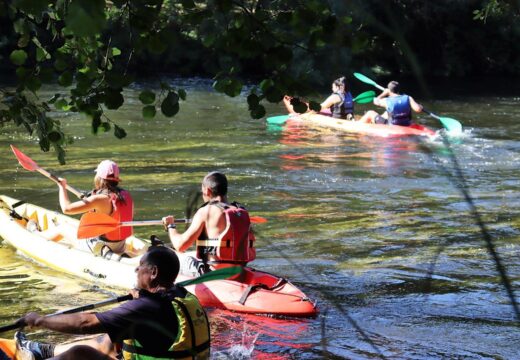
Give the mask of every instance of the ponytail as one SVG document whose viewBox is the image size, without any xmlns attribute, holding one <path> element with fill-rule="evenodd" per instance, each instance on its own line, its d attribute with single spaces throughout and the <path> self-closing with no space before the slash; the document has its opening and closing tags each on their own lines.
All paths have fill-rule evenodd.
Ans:
<svg viewBox="0 0 520 360">
<path fill-rule="evenodd" d="M 334 81 L 333 84 L 336 85 L 341 93 L 346 93 L 347 91 L 347 85 L 346 78 L 343 76 Z"/>
</svg>

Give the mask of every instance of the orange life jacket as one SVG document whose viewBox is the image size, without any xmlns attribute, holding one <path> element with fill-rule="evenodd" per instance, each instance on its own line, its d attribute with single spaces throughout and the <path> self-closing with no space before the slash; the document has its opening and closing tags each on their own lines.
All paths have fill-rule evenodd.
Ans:
<svg viewBox="0 0 520 360">
<path fill-rule="evenodd" d="M 208 264 L 220 264 L 225 263 L 245 265 L 248 262 L 253 261 L 256 257 L 256 250 L 254 246 L 255 240 L 248 212 L 247 210 L 236 202 L 228 204 L 217 202 L 213 202 L 206 205 L 216 205 L 223 209 L 226 217 L 226 227 L 217 239 L 197 240 L 197 257 L 203 260 Z M 209 256 L 210 260 L 207 260 Z"/>
<path fill-rule="evenodd" d="M 119 200 L 117 194 L 113 193 L 109 194 L 112 204 L 113 212 L 109 215 L 118 222 L 124 222 L 133 220 L 133 201 L 131 197 L 129 192 L 125 190 L 121 190 L 120 194 L 123 197 L 124 201 Z M 107 240 L 112 241 L 119 241 L 125 239 L 133 234 L 133 228 L 130 226 L 121 226 L 117 228 L 117 229 L 105 234 L 104 236 Z"/>
</svg>

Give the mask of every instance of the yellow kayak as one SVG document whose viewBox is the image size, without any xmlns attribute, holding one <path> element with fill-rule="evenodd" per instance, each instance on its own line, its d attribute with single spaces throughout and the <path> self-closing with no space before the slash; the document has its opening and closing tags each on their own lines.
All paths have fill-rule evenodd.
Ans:
<svg viewBox="0 0 520 360">
<path fill-rule="evenodd" d="M 135 268 L 139 263 L 140 257 L 146 250 L 148 246 L 146 242 L 133 236 L 126 239 L 126 253 L 132 257 L 113 256 L 109 259 L 94 255 L 85 245 L 85 241 L 75 238 L 63 238 L 58 241 L 47 240 L 40 231 L 31 231 L 26 228 L 29 220 L 35 221 L 42 232 L 48 232 L 57 227 L 69 227 L 67 233 L 76 234 L 79 224 L 79 220 L 32 204 L 23 202 L 4 195 L 0 195 L 0 236 L 21 253 L 37 262 L 62 272 L 76 276 L 100 285 L 115 287 L 127 290 L 135 286 Z M 196 295 L 203 306 L 214 307 L 241 312 L 306 317 L 315 316 L 317 312 L 315 304 L 299 289 L 286 279 L 281 277 L 245 266 L 241 274 L 229 279 L 210 281 L 185 287 L 189 291 Z M 176 281 L 183 281 L 190 278 L 180 275 Z"/>
</svg>

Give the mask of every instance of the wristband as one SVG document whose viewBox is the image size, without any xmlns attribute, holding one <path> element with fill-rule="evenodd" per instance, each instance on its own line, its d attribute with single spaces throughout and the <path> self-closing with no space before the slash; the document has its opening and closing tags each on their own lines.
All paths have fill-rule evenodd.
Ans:
<svg viewBox="0 0 520 360">
<path fill-rule="evenodd" d="M 167 227 L 167 231 L 169 231 L 169 229 L 176 229 L 176 224 L 172 223 L 173 224 L 168 224 Z"/>
</svg>

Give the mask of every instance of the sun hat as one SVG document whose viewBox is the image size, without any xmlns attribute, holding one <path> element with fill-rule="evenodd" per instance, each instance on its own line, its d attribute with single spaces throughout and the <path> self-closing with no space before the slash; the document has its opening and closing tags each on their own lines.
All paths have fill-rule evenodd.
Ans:
<svg viewBox="0 0 520 360">
<path fill-rule="evenodd" d="M 104 160 L 100 162 L 95 171 L 97 176 L 103 179 L 108 180 L 120 182 L 119 175 L 119 169 L 118 165 L 114 162 L 110 160 Z"/>
</svg>

